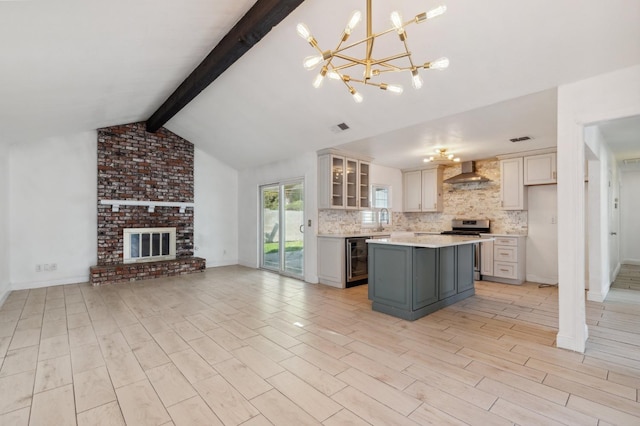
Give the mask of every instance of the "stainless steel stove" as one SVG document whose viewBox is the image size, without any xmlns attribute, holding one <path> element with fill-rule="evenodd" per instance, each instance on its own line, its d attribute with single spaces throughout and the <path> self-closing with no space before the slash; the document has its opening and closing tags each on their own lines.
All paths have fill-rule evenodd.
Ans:
<svg viewBox="0 0 640 426">
<path fill-rule="evenodd" d="M 490 220 L 486 219 L 452 219 L 452 230 L 441 232 L 441 234 L 448 235 L 471 236 L 475 236 L 480 237 L 481 234 L 490 232 Z M 481 276 L 480 272 L 481 268 L 481 244 L 477 242 L 474 246 L 474 280 L 480 280 Z"/>
<path fill-rule="evenodd" d="M 441 232 L 441 234 L 448 235 L 479 236 L 483 233 L 489 233 L 490 229 L 490 220 L 486 219 L 452 219 L 452 229 L 450 230 Z"/>
</svg>

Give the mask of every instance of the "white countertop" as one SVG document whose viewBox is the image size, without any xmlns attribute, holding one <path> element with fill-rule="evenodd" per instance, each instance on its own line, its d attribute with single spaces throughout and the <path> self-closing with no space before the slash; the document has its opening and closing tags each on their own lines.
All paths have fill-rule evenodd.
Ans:
<svg viewBox="0 0 640 426">
<path fill-rule="evenodd" d="M 421 235 L 423 236 L 403 237 L 398 237 L 379 239 L 371 239 L 366 241 L 367 243 L 376 244 L 398 245 L 405 246 L 432 248 L 437 248 L 460 245 L 492 241 L 493 237 L 471 237 L 463 236 L 441 235 Z"/>
<path fill-rule="evenodd" d="M 317 237 L 332 238 L 352 238 L 374 236 L 388 236 L 393 233 L 390 231 L 384 231 L 380 232 L 368 232 L 352 233 L 330 234 L 318 234 Z"/>
</svg>

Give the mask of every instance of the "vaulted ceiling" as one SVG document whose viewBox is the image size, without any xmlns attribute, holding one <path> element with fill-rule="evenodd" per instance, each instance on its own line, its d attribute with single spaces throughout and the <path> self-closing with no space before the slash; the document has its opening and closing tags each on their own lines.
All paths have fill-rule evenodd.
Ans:
<svg viewBox="0 0 640 426">
<path fill-rule="evenodd" d="M 373 155 L 379 163 L 403 168 L 418 165 L 423 155 L 439 145 L 457 150 L 465 160 L 482 158 L 511 150 L 526 150 L 555 145 L 555 107 L 557 86 L 640 63 L 640 4 L 637 0 L 529 1 L 490 0 L 481 2 L 471 0 L 441 1 L 449 6 L 446 14 L 435 20 L 408 28 L 408 43 L 418 63 L 447 55 L 452 63 L 447 71 L 424 71 L 424 88 L 414 92 L 407 74 L 392 75 L 392 79 L 404 85 L 406 91 L 399 97 L 368 87 L 362 88 L 363 104 L 355 104 L 343 86 L 329 80 L 318 90 L 310 85 L 316 73 L 303 70 L 301 59 L 314 53 L 310 46 L 296 35 L 295 26 L 300 20 L 307 23 L 323 48 L 334 48 L 352 9 L 364 10 L 365 0 L 322 1 L 307 0 L 165 125 L 195 145 L 239 170 L 322 148 L 337 146 Z M 154 112 L 255 2 L 250 0 L 135 0 L 51 0 L 47 1 L 0 1 L 0 143 L 18 143 L 147 119 Z M 389 12 L 398 9 L 407 18 L 440 4 L 433 2 L 401 0 L 389 1 L 373 0 L 374 32 L 389 28 Z M 534 138 L 525 145 L 514 147 L 505 138 L 525 135 Z M 332 126 L 345 122 L 351 129 L 334 134 Z M 381 42 L 376 57 L 393 53 Z M 351 35 L 354 40 L 363 37 L 363 24 Z"/>
</svg>

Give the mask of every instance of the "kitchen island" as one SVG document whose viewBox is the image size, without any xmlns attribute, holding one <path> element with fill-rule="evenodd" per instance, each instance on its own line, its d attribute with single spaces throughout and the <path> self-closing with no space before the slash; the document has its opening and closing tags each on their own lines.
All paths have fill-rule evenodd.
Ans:
<svg viewBox="0 0 640 426">
<path fill-rule="evenodd" d="M 474 244 L 494 240 L 487 237 L 472 237 L 441 235 L 422 235 L 367 240 L 369 261 L 368 268 L 368 297 L 373 303 L 371 309 L 408 320 L 415 320 L 475 294 L 473 275 L 474 263 Z"/>
</svg>

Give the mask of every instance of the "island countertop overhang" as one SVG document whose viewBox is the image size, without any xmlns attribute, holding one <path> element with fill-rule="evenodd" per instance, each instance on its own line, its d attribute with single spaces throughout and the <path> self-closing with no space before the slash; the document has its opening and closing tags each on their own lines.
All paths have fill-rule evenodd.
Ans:
<svg viewBox="0 0 640 426">
<path fill-rule="evenodd" d="M 463 236 L 441 235 L 422 235 L 420 236 L 403 236 L 387 238 L 369 239 L 365 242 L 372 244 L 381 244 L 405 246 L 431 248 L 438 248 L 494 241 L 494 237 L 471 237 Z"/>
</svg>

